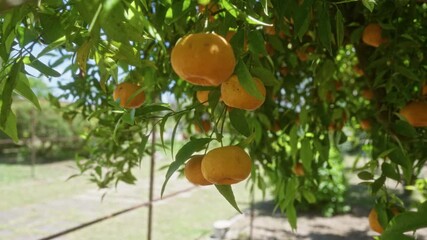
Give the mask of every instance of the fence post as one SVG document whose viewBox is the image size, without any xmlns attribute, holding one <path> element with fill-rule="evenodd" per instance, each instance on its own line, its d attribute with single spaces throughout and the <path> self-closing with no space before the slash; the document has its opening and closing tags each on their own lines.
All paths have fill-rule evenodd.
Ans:
<svg viewBox="0 0 427 240">
<path fill-rule="evenodd" d="M 148 214 L 148 223 L 147 236 L 147 240 L 151 240 L 152 238 L 152 229 L 153 209 L 153 205 L 152 201 L 153 201 L 154 181 L 155 158 L 156 148 L 155 146 L 156 142 L 156 126 L 157 125 L 153 124 L 152 138 L 151 145 L 151 153 L 150 166 L 149 187 L 149 193 Z"/>
<path fill-rule="evenodd" d="M 249 236 L 249 240 L 251 240 L 253 239 L 254 221 L 255 216 L 254 211 L 255 213 L 255 207 L 254 202 L 255 202 L 254 186 L 252 186 L 250 193 L 250 227 L 249 225 L 250 231 Z"/>
<path fill-rule="evenodd" d="M 31 177 L 34 178 L 35 178 L 35 173 L 36 155 L 36 149 L 35 145 L 36 137 L 36 130 L 35 128 L 37 123 L 35 111 L 33 108 L 31 111 L 32 118 L 31 121 L 30 132 L 31 130 L 31 141 L 30 139 L 31 145 L 31 149 L 30 147 L 31 153 L 30 157 L 31 163 Z"/>
</svg>

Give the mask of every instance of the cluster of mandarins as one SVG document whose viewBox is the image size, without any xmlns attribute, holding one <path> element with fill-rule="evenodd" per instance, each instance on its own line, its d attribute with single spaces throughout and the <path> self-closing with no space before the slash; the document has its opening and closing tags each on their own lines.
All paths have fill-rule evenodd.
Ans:
<svg viewBox="0 0 427 240">
<path fill-rule="evenodd" d="M 171 63 L 174 70 L 180 78 L 194 85 L 201 86 L 217 87 L 220 86 L 221 90 L 221 100 L 229 107 L 247 110 L 254 110 L 258 108 L 263 104 L 266 92 L 265 86 L 259 78 L 251 78 L 259 91 L 264 97 L 263 99 L 259 99 L 253 96 L 246 91 L 241 84 L 237 76 L 233 74 L 236 63 L 236 61 L 232 47 L 224 37 L 214 33 L 196 33 L 190 34 L 178 40 L 171 53 Z M 200 91 L 197 95 L 199 101 L 206 103 L 209 95 L 209 91 Z"/>
<path fill-rule="evenodd" d="M 409 124 L 415 127 L 427 127 L 427 102 L 423 100 L 419 101 L 415 100 L 410 102 L 402 108 L 400 109 L 399 114 L 407 120 Z M 381 26 L 377 23 L 369 23 L 364 29 L 362 36 L 362 40 L 365 44 L 376 48 L 387 42 L 387 38 L 383 37 L 382 32 Z M 374 94 L 372 90 L 364 90 L 363 96 L 369 100 L 373 98 Z M 367 121 L 361 122 L 361 127 L 366 130 L 371 128 L 371 123 Z M 427 95 L 427 85 L 424 85 L 421 92 L 424 99 Z"/>
<path fill-rule="evenodd" d="M 223 147 L 219 147 L 211 150 L 205 155 L 194 155 L 185 165 L 184 174 L 188 181 L 196 185 L 204 186 L 213 184 L 220 185 L 228 185 L 237 183 L 243 181 L 250 175 L 252 162 L 248 154 L 241 148 L 237 146 L 227 146 Z"/>
<path fill-rule="evenodd" d="M 171 61 L 172 67 L 176 74 L 182 79 L 194 85 L 201 86 L 220 87 L 221 93 L 221 99 L 227 107 L 236 108 L 247 110 L 254 110 L 260 107 L 263 103 L 264 99 L 258 99 L 247 92 L 241 84 L 237 76 L 234 72 L 236 61 L 232 47 L 224 37 L 214 33 L 195 33 L 183 37 L 178 40 L 171 53 Z M 198 185 L 208 185 L 213 184 L 224 185 L 235 184 L 247 178 L 251 171 L 252 162 L 248 154 L 241 148 L 237 146 L 226 146 L 217 148 L 210 151 L 205 155 L 197 155 L 192 157 L 186 164 L 184 170 L 184 174 L 191 183 Z M 196 95 L 198 101 L 204 104 L 208 104 L 209 91 L 198 91 Z M 260 79 L 252 78 L 255 85 L 265 99 L 266 92 L 265 86 Z M 210 129 L 203 125 L 204 130 Z"/>
</svg>

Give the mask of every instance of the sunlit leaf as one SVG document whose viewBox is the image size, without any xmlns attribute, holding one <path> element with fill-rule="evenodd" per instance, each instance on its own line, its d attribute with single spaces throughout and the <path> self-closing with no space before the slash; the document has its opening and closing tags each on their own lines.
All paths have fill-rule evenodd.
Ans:
<svg viewBox="0 0 427 240">
<path fill-rule="evenodd" d="M 231 185 L 215 185 L 215 186 L 217 189 L 226 200 L 240 213 L 242 213 L 238 206 L 236 201 L 235 198 Z"/>
<path fill-rule="evenodd" d="M 182 165 L 195 153 L 204 149 L 208 143 L 213 140 L 210 138 L 191 138 L 190 141 L 183 146 L 181 148 L 177 153 L 175 157 L 175 160 L 169 165 L 163 185 L 161 191 L 161 195 L 162 197 L 165 190 L 166 185 L 173 173 L 177 171 L 181 165 Z"/>
<path fill-rule="evenodd" d="M 231 125 L 235 128 L 238 132 L 247 137 L 251 134 L 251 131 L 245 115 L 245 111 L 244 110 L 236 109 L 232 109 L 229 114 L 230 118 Z"/>
</svg>

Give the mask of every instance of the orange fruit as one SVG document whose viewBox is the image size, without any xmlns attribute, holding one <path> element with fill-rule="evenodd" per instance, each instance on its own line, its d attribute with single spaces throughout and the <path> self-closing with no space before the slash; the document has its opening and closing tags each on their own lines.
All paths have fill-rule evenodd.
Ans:
<svg viewBox="0 0 427 240">
<path fill-rule="evenodd" d="M 356 75 L 361 76 L 365 75 L 364 74 L 364 71 L 358 66 L 360 65 L 355 65 L 353 68 L 353 69 L 356 74 Z"/>
<path fill-rule="evenodd" d="M 250 175 L 251 170 L 252 162 L 249 156 L 241 147 L 235 146 L 228 146 L 216 148 L 208 152 L 203 159 L 201 166 L 201 170 L 204 177 L 210 182 L 221 185 L 225 185 L 234 184 L 244 180 Z"/>
<path fill-rule="evenodd" d="M 365 89 L 363 90 L 362 91 L 362 97 L 366 99 L 367 100 L 371 100 L 373 99 L 375 95 L 373 91 L 374 90 L 369 89 Z"/>
<path fill-rule="evenodd" d="M 378 219 L 378 214 L 374 207 L 370 212 L 368 216 L 369 225 L 372 230 L 378 233 L 382 233 L 384 230 L 384 229 L 381 225 Z"/>
<path fill-rule="evenodd" d="M 309 55 L 314 52 L 314 48 L 312 47 L 307 47 L 305 50 L 301 49 L 296 50 L 296 53 L 299 60 L 303 62 L 307 61 L 309 59 Z"/>
<path fill-rule="evenodd" d="M 272 26 L 265 26 L 263 27 L 264 31 L 265 34 L 270 35 L 276 35 L 276 29 L 274 25 L 270 25 Z"/>
<path fill-rule="evenodd" d="M 368 218 L 369 224 L 371 229 L 376 232 L 381 234 L 384 230 L 383 226 L 381 225 L 379 221 L 377 212 L 375 208 L 372 208 L 368 216 Z M 388 208 L 388 212 L 392 212 L 390 213 L 394 216 L 400 214 L 400 210 L 396 207 L 390 207 L 392 208 Z M 388 215 L 389 219 L 387 220 L 391 220 L 390 217 L 390 215 Z"/>
<path fill-rule="evenodd" d="M 200 90 L 202 91 L 197 91 L 196 93 L 196 97 L 199 102 L 206 106 L 209 105 L 208 99 L 210 91 L 208 90 Z"/>
<path fill-rule="evenodd" d="M 296 176 L 304 176 L 305 174 L 303 166 L 301 163 L 297 162 L 293 167 L 292 171 L 293 171 Z"/>
<path fill-rule="evenodd" d="M 343 82 L 341 81 L 335 81 L 335 90 L 338 90 L 336 91 L 342 90 L 343 86 Z"/>
<path fill-rule="evenodd" d="M 287 76 L 289 73 L 289 68 L 285 66 L 283 68 L 282 66 L 279 70 L 279 71 L 282 77 L 283 76 Z"/>
<path fill-rule="evenodd" d="M 201 170 L 201 164 L 202 160 L 204 157 L 204 155 L 194 155 L 185 165 L 184 170 L 184 174 L 188 181 L 196 185 L 200 185 L 204 186 L 207 185 L 211 185 L 212 183 L 206 180 L 203 176 Z"/>
<path fill-rule="evenodd" d="M 194 34 L 190 34 L 178 40 L 171 53 L 171 63 L 173 69 L 179 77 L 195 85 L 208 86 L 217 86 L 229 78 L 233 72 L 236 62 L 232 47 L 223 37 L 214 33 L 198 33 Z"/>
<path fill-rule="evenodd" d="M 373 47 L 378 47 L 385 41 L 382 37 L 382 30 L 380 25 L 376 23 L 372 23 L 370 24 L 369 24 L 364 28 L 362 36 L 362 41 L 366 44 Z"/>
<path fill-rule="evenodd" d="M 252 78 L 257 88 L 262 95 L 264 99 L 259 99 L 254 96 L 250 95 L 243 87 L 240 83 L 238 78 L 235 74 L 226 81 L 221 84 L 221 97 L 223 101 L 226 105 L 230 107 L 248 110 L 254 110 L 260 107 L 264 103 L 266 94 L 266 90 L 264 85 L 259 78 Z"/>
<path fill-rule="evenodd" d="M 211 129 L 211 125 L 210 121 L 206 120 L 201 120 L 200 123 L 195 123 L 195 128 L 196 132 L 201 133 L 205 132 L 209 132 Z"/>
<path fill-rule="evenodd" d="M 137 108 L 141 106 L 144 102 L 145 100 L 145 94 L 143 91 L 138 93 L 136 92 L 140 90 L 140 86 L 136 84 L 128 82 L 124 82 L 119 84 L 115 87 L 113 94 L 113 97 L 114 101 L 120 99 L 120 106 L 124 107 L 125 108 Z"/>
<path fill-rule="evenodd" d="M 366 119 L 360 121 L 360 125 L 363 130 L 368 131 L 371 129 L 372 125 L 370 120 Z"/>
<path fill-rule="evenodd" d="M 413 126 L 416 127 L 427 127 L 427 102 L 420 102 L 416 101 L 418 102 L 411 102 L 401 109 L 399 113 Z"/>
</svg>

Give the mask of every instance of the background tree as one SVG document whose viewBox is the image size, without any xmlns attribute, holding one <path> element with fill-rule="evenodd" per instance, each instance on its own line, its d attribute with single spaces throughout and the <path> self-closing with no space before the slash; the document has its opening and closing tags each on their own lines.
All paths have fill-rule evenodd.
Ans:
<svg viewBox="0 0 427 240">
<path fill-rule="evenodd" d="M 168 170 L 166 180 L 196 152 L 207 149 L 214 145 L 239 145 L 247 149 L 253 161 L 251 179 L 254 186 L 273 192 L 278 206 L 287 216 L 292 226 L 296 227 L 296 203 L 304 201 L 311 203 L 322 200 L 319 192 L 327 179 L 332 179 L 340 161 L 330 161 L 337 154 L 338 146 L 347 141 L 348 132 L 343 131 L 343 125 L 366 131 L 365 148 L 370 159 L 359 171 L 358 176 L 369 186 L 376 201 L 375 209 L 380 223 L 385 229 L 381 236 L 387 239 L 411 238 L 403 233 L 427 226 L 425 218 L 426 204 L 420 204 L 417 211 L 408 211 L 395 216 L 391 209 L 395 206 L 401 213 L 405 208 L 403 202 L 386 188 L 385 181 L 391 179 L 402 184 L 412 184 L 417 179 L 426 160 L 426 140 L 427 113 L 425 100 L 427 17 L 427 2 L 412 0 L 387 1 L 279 0 L 220 1 L 200 2 L 185 0 L 175 1 L 113 0 L 49 0 L 4 7 L 1 19 L 0 54 L 2 65 L 0 88 L 1 96 L 0 129 L 17 141 L 16 118 L 11 108 L 13 90 L 38 106 L 38 102 L 27 83 L 26 69 L 31 66 L 50 78 L 62 75 L 52 67 L 67 59 L 73 62 L 65 69 L 73 75 L 73 82 L 60 85 L 64 93 L 59 99 L 72 96 L 76 101 L 63 109 L 67 117 L 81 116 L 97 122 L 86 139 L 91 142 L 90 158 L 78 163 L 82 172 L 91 172 L 100 187 L 106 187 L 117 180 L 133 183 L 132 168 L 138 165 L 146 151 L 147 141 L 154 128 L 158 126 L 163 136 L 166 124 L 174 123 L 176 127 L 171 132 L 171 152 L 174 153 L 174 141 L 179 125 L 190 131 L 196 122 L 200 127 L 203 121 L 209 120 L 212 129 L 205 133 L 195 134 L 178 151 Z M 253 96 L 264 101 L 261 107 L 253 111 L 234 109 L 228 111 L 221 99 L 220 86 L 203 87 L 190 84 L 179 77 L 173 70 L 170 63 L 171 51 L 180 37 L 199 32 L 214 32 L 229 39 L 236 61 L 234 71 L 243 89 Z M 113 100 L 114 85 L 125 81 L 137 83 L 145 94 L 145 102 L 140 108 L 126 109 Z M 197 90 L 210 90 L 207 106 L 196 100 Z M 233 198 L 230 186 L 218 186 L 231 203 Z M 253 76 L 259 78 L 266 89 L 265 97 L 252 80 Z M 59 55 L 50 62 L 41 62 L 40 57 L 53 52 Z M 304 176 L 297 176 L 292 169 L 298 164 L 302 165 Z M 38 55 L 33 54 L 32 48 L 39 45 L 44 48 Z M 173 103 L 162 103 L 166 95 L 174 98 Z M 338 177 L 333 182 L 339 185 L 342 180 Z"/>
</svg>

